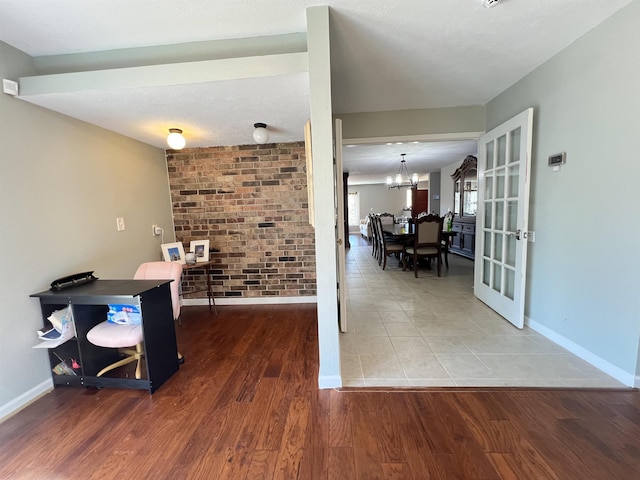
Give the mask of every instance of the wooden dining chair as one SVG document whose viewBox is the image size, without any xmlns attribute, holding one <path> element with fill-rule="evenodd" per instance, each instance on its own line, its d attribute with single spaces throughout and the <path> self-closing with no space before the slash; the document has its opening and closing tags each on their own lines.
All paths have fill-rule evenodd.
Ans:
<svg viewBox="0 0 640 480">
<path fill-rule="evenodd" d="M 370 220 L 372 231 L 372 256 L 378 261 L 380 248 L 379 241 L 378 228 L 377 215 L 373 214 L 370 214 Z"/>
<path fill-rule="evenodd" d="M 414 243 L 405 247 L 403 254 L 403 271 L 409 267 L 408 259 L 412 259 L 412 264 L 416 279 L 418 276 L 418 261 L 422 258 L 435 258 L 437 262 L 437 276 L 441 276 L 442 254 L 442 232 L 443 222 L 442 218 L 437 215 L 427 215 L 415 220 L 415 234 Z"/>
<path fill-rule="evenodd" d="M 380 255 L 378 260 L 378 264 L 382 265 L 383 271 L 386 267 L 387 257 L 391 255 L 396 255 L 399 257 L 401 256 L 404 249 L 404 244 L 399 242 L 394 241 L 391 239 L 386 237 L 383 232 L 383 226 L 380 217 L 377 217 L 376 219 L 379 238 L 380 250 Z"/>
</svg>

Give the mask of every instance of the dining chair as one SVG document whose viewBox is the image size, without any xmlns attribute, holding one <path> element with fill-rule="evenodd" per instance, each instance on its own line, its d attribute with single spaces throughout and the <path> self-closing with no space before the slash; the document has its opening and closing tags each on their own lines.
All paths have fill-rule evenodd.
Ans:
<svg viewBox="0 0 640 480">
<path fill-rule="evenodd" d="M 393 229 L 393 227 L 395 223 L 395 217 L 393 214 L 385 212 L 380 214 L 379 215 L 380 222 L 382 226 L 383 233 L 386 237 L 387 238 L 392 238 L 388 235 L 384 234 L 384 229 Z"/>
<path fill-rule="evenodd" d="M 379 231 L 378 222 L 378 218 L 376 214 L 371 214 L 372 239 L 372 255 L 377 261 L 379 257 L 380 247 L 378 229 Z"/>
<path fill-rule="evenodd" d="M 435 258 L 437 262 L 437 276 L 441 277 L 442 251 L 442 233 L 443 219 L 437 215 L 427 215 L 415 220 L 415 234 L 414 243 L 405 247 L 403 254 L 403 271 L 410 267 L 407 260 L 411 258 L 416 279 L 418 276 L 418 262 L 420 258 Z"/>
<path fill-rule="evenodd" d="M 386 267 L 387 257 L 394 254 L 400 257 L 404 249 L 404 243 L 396 242 L 391 239 L 386 237 L 383 232 L 383 228 L 380 217 L 376 217 L 377 224 L 379 237 L 380 251 L 380 256 L 378 262 L 380 266 L 382 263 L 383 271 Z"/>
</svg>

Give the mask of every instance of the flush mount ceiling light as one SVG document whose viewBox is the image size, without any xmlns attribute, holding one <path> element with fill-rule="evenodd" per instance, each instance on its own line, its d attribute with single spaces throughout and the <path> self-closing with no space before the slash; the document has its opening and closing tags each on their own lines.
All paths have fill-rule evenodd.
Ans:
<svg viewBox="0 0 640 480">
<path fill-rule="evenodd" d="M 167 143 L 171 149 L 175 150 L 179 150 L 185 147 L 186 141 L 182 134 L 182 130 L 177 128 L 171 128 L 167 137 Z"/>
<path fill-rule="evenodd" d="M 412 188 L 417 186 L 419 179 L 417 172 L 410 176 L 406 164 L 405 155 L 404 152 L 401 156 L 401 160 L 399 169 L 394 180 L 391 176 L 387 177 L 387 185 L 389 189 L 394 188 Z"/>
<path fill-rule="evenodd" d="M 269 137 L 269 133 L 266 128 L 268 126 L 264 123 L 254 123 L 254 128 L 253 137 L 257 144 L 264 144 L 268 141 Z"/>
<path fill-rule="evenodd" d="M 500 0 L 482 0 L 482 3 L 485 8 L 491 8 L 496 6 L 502 1 Z"/>
</svg>

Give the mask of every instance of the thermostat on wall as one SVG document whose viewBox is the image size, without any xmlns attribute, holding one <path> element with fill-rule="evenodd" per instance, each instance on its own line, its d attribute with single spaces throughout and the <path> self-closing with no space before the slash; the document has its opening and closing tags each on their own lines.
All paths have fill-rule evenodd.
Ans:
<svg viewBox="0 0 640 480">
<path fill-rule="evenodd" d="M 548 165 L 551 166 L 558 166 L 566 163 L 566 154 L 567 153 L 564 152 L 560 153 L 549 156 L 548 161 Z"/>
</svg>

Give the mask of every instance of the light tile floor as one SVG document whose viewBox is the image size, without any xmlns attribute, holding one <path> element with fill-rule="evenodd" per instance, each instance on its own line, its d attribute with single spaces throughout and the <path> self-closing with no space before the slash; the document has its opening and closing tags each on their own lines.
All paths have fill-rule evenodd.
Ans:
<svg viewBox="0 0 640 480">
<path fill-rule="evenodd" d="M 340 334 L 343 386 L 515 386 L 624 388 L 621 383 L 527 327 L 522 330 L 517 329 L 473 296 L 473 261 L 449 254 L 450 269 L 443 268 L 443 277 L 437 278 L 436 271 L 420 270 L 417 280 L 411 271 L 402 271 L 395 259 L 389 259 L 384 272 L 371 255 L 371 246 L 358 235 L 352 235 L 346 258 L 348 332 Z"/>
</svg>

